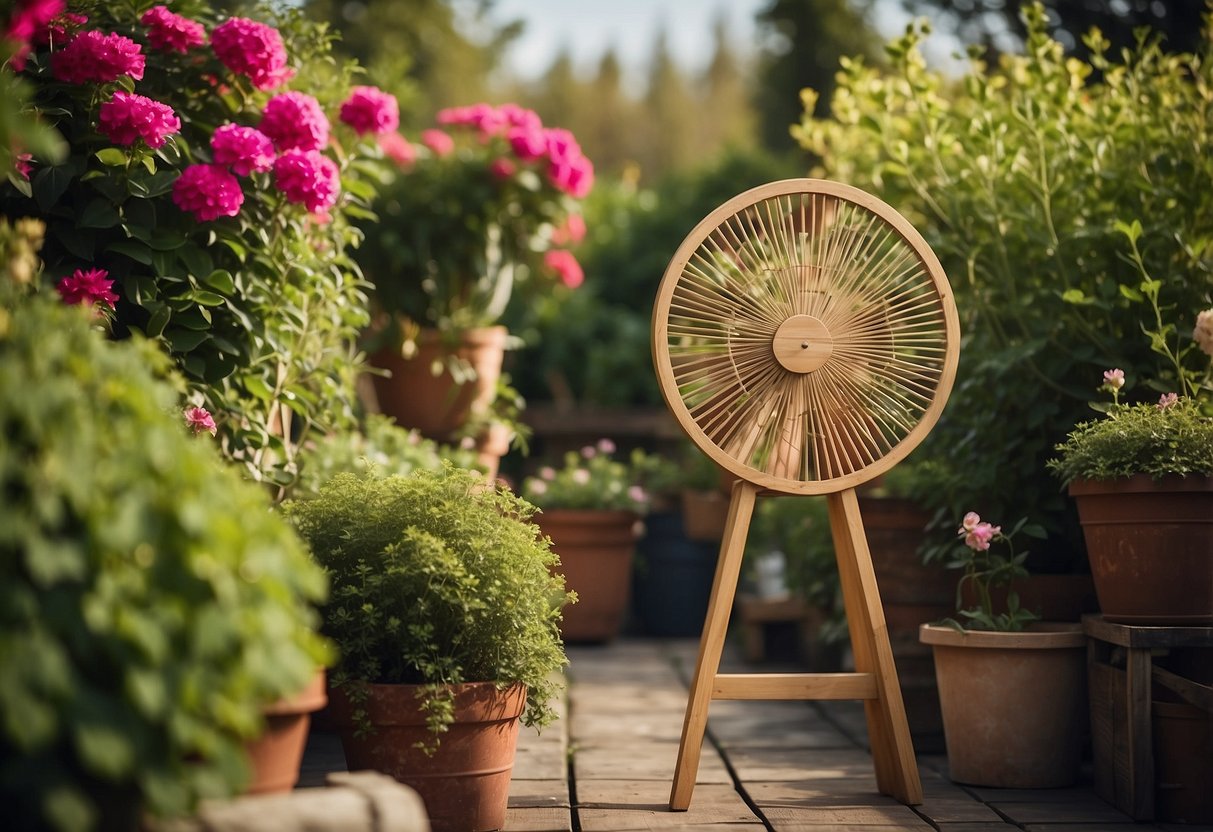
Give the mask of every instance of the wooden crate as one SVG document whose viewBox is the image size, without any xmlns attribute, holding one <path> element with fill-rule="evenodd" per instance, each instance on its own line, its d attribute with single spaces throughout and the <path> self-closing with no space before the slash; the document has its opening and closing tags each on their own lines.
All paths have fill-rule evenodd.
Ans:
<svg viewBox="0 0 1213 832">
<path fill-rule="evenodd" d="M 1156 784 L 1152 715 L 1154 685 L 1160 685 L 1213 716 L 1213 688 L 1154 666 L 1154 656 L 1177 648 L 1213 648 L 1213 626 L 1172 627 L 1123 625 L 1105 621 L 1099 615 L 1083 616 L 1084 629 L 1088 637 L 1088 678 L 1095 791 L 1099 796 L 1137 820 L 1154 820 L 1156 812 Z"/>
</svg>

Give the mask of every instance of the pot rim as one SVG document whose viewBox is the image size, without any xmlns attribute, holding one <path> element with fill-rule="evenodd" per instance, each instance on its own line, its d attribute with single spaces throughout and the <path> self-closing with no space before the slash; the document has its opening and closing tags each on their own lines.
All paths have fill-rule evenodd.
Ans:
<svg viewBox="0 0 1213 832">
<path fill-rule="evenodd" d="M 1175 492 L 1198 492 L 1213 491 L 1213 476 L 1196 474 L 1188 475 L 1170 474 L 1156 480 L 1148 474 L 1137 474 L 1130 477 L 1105 480 L 1085 479 L 1075 479 L 1068 485 L 1068 493 L 1072 496 L 1100 495 L 1112 493 Z"/>
<path fill-rule="evenodd" d="M 919 630 L 919 642 L 933 646 L 1014 649 L 1070 649 L 1086 647 L 1086 637 L 1081 622 L 1037 622 L 1024 631 L 1014 632 L 971 630 L 959 631 L 949 625 L 929 623 L 921 624 Z"/>
</svg>

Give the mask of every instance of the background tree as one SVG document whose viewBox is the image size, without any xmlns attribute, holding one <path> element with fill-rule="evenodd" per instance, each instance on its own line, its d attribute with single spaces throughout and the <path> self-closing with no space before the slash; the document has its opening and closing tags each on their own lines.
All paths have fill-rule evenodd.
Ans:
<svg viewBox="0 0 1213 832">
<path fill-rule="evenodd" d="M 771 0 L 756 16 L 761 42 L 758 58 L 757 108 L 761 116 L 761 135 L 764 146 L 776 152 L 791 152 L 798 147 L 789 134 L 790 125 L 799 121 L 803 111 L 799 95 L 801 88 L 810 87 L 820 92 L 819 107 L 830 100 L 841 56 L 872 58 L 879 55 L 880 41 L 868 23 L 871 0 Z"/>
<path fill-rule="evenodd" d="M 643 141 L 636 154 L 643 175 L 651 182 L 656 174 L 677 168 L 680 163 L 693 157 L 698 104 L 695 100 L 682 70 L 675 61 L 670 51 L 667 36 L 663 28 L 656 36 L 650 60 L 648 85 L 641 109 L 641 117 L 636 133 Z"/>
<path fill-rule="evenodd" d="M 1100 0 L 1045 0 L 1044 5 L 1048 13 L 1048 34 L 1063 44 L 1067 51 L 1086 61 L 1091 54 L 1081 39 L 1093 25 L 1100 28 L 1115 54 L 1135 43 L 1134 29 L 1148 27 L 1164 37 L 1163 48 L 1170 52 L 1192 52 L 1198 49 L 1202 40 L 1202 18 L 1210 6 L 1200 0 L 1117 0 L 1111 3 Z M 950 0 L 902 0 L 902 5 L 914 15 L 929 15 L 945 30 L 953 33 L 963 42 L 982 45 L 990 52 L 1014 51 L 1023 43 L 1026 31 L 1020 11 L 1030 0 L 967 0 L 963 4 Z"/>
<path fill-rule="evenodd" d="M 725 148 L 745 148 L 753 146 L 756 140 L 757 119 L 752 100 L 752 76 L 730 43 L 726 17 L 721 13 L 713 24 L 714 52 L 700 82 L 701 103 L 698 109 L 698 136 L 699 152 L 706 156 Z"/>
</svg>

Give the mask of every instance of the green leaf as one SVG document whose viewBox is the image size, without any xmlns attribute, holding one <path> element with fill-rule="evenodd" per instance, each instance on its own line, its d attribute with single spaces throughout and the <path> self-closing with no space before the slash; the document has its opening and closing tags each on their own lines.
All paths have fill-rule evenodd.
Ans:
<svg viewBox="0 0 1213 832">
<path fill-rule="evenodd" d="M 204 330 L 176 329 L 168 333 L 166 337 L 174 352 L 190 352 L 206 341 L 212 336 Z"/>
<path fill-rule="evenodd" d="M 267 401 L 272 399 L 273 393 L 269 386 L 259 377 L 250 375 L 244 379 L 244 386 L 249 393 L 260 400 Z"/>
<path fill-rule="evenodd" d="M 128 157 L 126 152 L 116 147 L 110 147 L 96 152 L 94 156 L 104 165 L 112 167 L 121 167 L 127 165 Z"/>
<path fill-rule="evenodd" d="M 158 337 L 163 333 L 165 328 L 171 319 L 171 310 L 167 305 L 161 304 L 156 304 L 155 309 L 152 313 L 147 324 L 145 334 L 149 337 Z"/>
<path fill-rule="evenodd" d="M 208 275 L 214 270 L 213 260 L 209 253 L 194 243 L 187 243 L 177 250 L 177 256 L 190 274 L 198 278 Z"/>
<path fill-rule="evenodd" d="M 235 283 L 232 274 L 226 270 L 221 269 L 213 271 L 204 279 L 204 283 L 216 291 L 226 295 L 232 294 L 235 290 Z"/>
<path fill-rule="evenodd" d="M 1071 288 L 1062 293 L 1062 301 L 1073 304 L 1088 304 L 1092 302 L 1092 299 L 1087 297 L 1081 289 L 1077 288 Z"/>
<path fill-rule="evenodd" d="M 32 187 L 34 198 L 38 205 L 43 211 L 48 212 L 54 207 L 66 191 L 74 177 L 74 173 L 67 164 L 39 169 L 32 179 Z"/>
<path fill-rule="evenodd" d="M 143 167 L 147 170 L 148 174 L 154 175 L 157 171 L 155 159 L 152 155 L 144 155 L 141 160 Z"/>
<path fill-rule="evenodd" d="M 1120 294 L 1127 299 L 1133 301 L 1140 302 L 1145 299 L 1143 294 L 1136 288 L 1123 284 L 1119 284 L 1118 287 Z"/>
<path fill-rule="evenodd" d="M 122 254 L 136 261 L 145 265 L 152 265 L 152 252 L 146 245 L 134 240 L 121 240 L 111 244 L 107 247 L 107 251 Z"/>
<path fill-rule="evenodd" d="M 1130 241 L 1135 243 L 1140 237 L 1143 231 L 1142 226 L 1139 220 L 1134 219 L 1131 224 L 1127 224 L 1120 220 L 1114 220 L 1113 227 L 1118 231 L 1128 237 Z"/>
<path fill-rule="evenodd" d="M 219 306 L 225 303 L 226 299 L 222 295 L 204 290 L 196 290 L 189 295 L 196 302 L 204 306 Z"/>
<path fill-rule="evenodd" d="M 132 770 L 135 757 L 134 743 L 117 726 L 101 723 L 77 723 L 74 733 L 74 741 L 82 762 L 87 770 L 109 780 L 117 780 L 124 777 Z"/>
<path fill-rule="evenodd" d="M 119 214 L 111 202 L 103 198 L 96 198 L 91 200 L 78 217 L 78 223 L 80 227 L 91 228 L 109 228 L 118 224 L 120 220 Z"/>
</svg>

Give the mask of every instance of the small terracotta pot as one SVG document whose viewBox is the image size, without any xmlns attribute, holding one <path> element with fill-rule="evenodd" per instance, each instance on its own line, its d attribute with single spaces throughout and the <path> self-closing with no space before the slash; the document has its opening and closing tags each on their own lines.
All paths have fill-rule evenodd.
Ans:
<svg viewBox="0 0 1213 832">
<path fill-rule="evenodd" d="M 424 330 L 418 338 L 418 352 L 406 360 L 397 349 L 381 349 L 370 360 L 377 367 L 391 371 L 391 377 L 373 376 L 373 384 L 380 410 L 395 419 L 403 427 L 416 429 L 428 438 L 445 441 L 468 421 L 472 413 L 486 410 L 493 400 L 500 375 L 508 333 L 504 326 L 497 326 L 463 331 L 457 344 L 447 344 L 437 330 Z M 444 363 L 451 356 L 465 362 L 474 370 L 475 378 L 463 384 L 458 384 Z M 436 362 L 442 363 L 442 371 L 436 376 L 432 370 Z"/>
<path fill-rule="evenodd" d="M 326 705 L 325 671 L 321 669 L 300 693 L 268 706 L 265 710 L 266 730 L 260 737 L 245 745 L 253 772 L 252 780 L 247 790 L 249 794 L 289 792 L 297 784 L 310 726 L 310 714 Z"/>
<path fill-rule="evenodd" d="M 933 649 L 951 780 L 961 783 L 1002 788 L 1052 788 L 1072 785 L 1077 778 L 1087 714 L 1085 636 L 1080 623 L 1040 623 L 1023 632 L 959 631 L 947 625 L 923 624 L 919 638 Z"/>
<path fill-rule="evenodd" d="M 382 772 L 415 789 L 424 802 L 433 832 L 487 832 L 504 826 L 521 715 L 525 707 L 527 689 L 521 683 L 499 690 L 492 681 L 454 685 L 454 723 L 440 737 L 439 749 L 430 757 L 416 744 L 433 742 L 434 735 L 429 731 L 417 697 L 420 686 L 368 684 L 368 700 L 358 706 L 351 702 L 344 688 L 331 691 L 333 717 L 338 726 L 348 768 L 352 771 L 369 769 Z M 356 708 L 365 708 L 373 731 L 360 737 L 353 715 Z"/>
<path fill-rule="evenodd" d="M 621 510 L 592 510 L 546 509 L 534 518 L 543 533 L 551 538 L 553 549 L 560 558 L 561 564 L 557 571 L 565 576 L 566 587 L 577 592 L 578 602 L 564 607 L 560 633 L 566 642 L 607 643 L 618 636 L 621 631 L 630 596 L 632 565 L 637 537 L 638 516 L 632 512 Z"/>
<path fill-rule="evenodd" d="M 1106 621 L 1139 625 L 1213 625 L 1213 477 L 1173 476 L 1155 480 L 1144 474 L 1125 479 L 1108 481 L 1074 481 L 1068 489 L 1076 501 L 1099 605 Z"/>
</svg>

